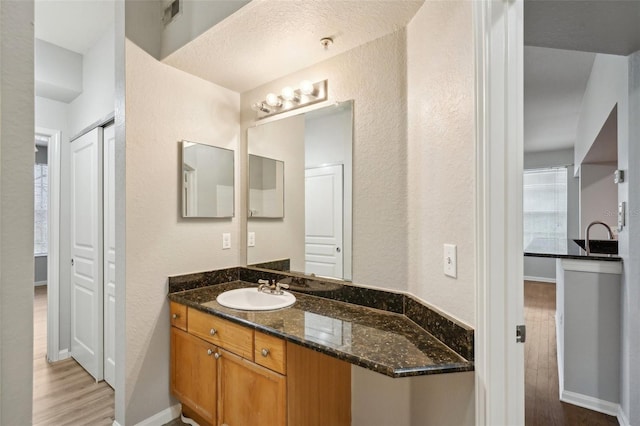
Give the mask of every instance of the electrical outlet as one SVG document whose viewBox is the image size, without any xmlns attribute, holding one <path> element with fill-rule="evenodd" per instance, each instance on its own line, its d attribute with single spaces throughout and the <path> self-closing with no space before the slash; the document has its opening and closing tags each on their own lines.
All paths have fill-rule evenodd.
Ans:
<svg viewBox="0 0 640 426">
<path fill-rule="evenodd" d="M 457 260 L 456 245 L 450 244 L 444 244 L 444 274 L 453 278 L 457 278 Z"/>
<path fill-rule="evenodd" d="M 231 234 L 229 233 L 223 233 L 222 236 L 222 249 L 230 249 L 231 247 Z"/>
<path fill-rule="evenodd" d="M 255 232 L 248 232 L 248 247 L 254 247 L 255 245 Z"/>
</svg>

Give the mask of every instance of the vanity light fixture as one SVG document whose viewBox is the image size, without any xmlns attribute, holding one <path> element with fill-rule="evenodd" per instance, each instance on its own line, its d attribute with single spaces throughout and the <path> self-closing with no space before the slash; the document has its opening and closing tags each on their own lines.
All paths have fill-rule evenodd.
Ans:
<svg viewBox="0 0 640 426">
<path fill-rule="evenodd" d="M 251 108 L 258 113 L 258 119 L 260 119 L 314 104 L 327 100 L 328 96 L 328 80 L 324 80 L 314 83 L 308 80 L 303 80 L 299 85 L 298 89 L 288 86 L 283 88 L 280 95 L 273 93 L 267 94 L 264 101 L 255 102 Z"/>
</svg>

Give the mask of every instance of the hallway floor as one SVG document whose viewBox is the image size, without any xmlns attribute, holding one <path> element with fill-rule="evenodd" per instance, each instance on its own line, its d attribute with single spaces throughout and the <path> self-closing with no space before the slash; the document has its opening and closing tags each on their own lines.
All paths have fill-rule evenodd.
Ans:
<svg viewBox="0 0 640 426">
<path fill-rule="evenodd" d="M 525 322 L 527 329 L 527 340 L 525 344 L 525 422 L 526 426 L 571 425 L 618 425 L 618 420 L 614 417 L 565 403 L 559 400 L 559 386 L 557 364 L 555 316 L 556 302 L 555 285 L 529 281 L 524 282 Z"/>
<path fill-rule="evenodd" d="M 114 390 L 104 382 L 96 383 L 94 379 L 71 358 L 51 364 L 46 362 L 47 310 L 47 286 L 40 286 L 35 288 L 34 308 L 34 346 L 33 425 L 61 426 L 66 425 L 112 425 L 114 416 Z"/>
</svg>

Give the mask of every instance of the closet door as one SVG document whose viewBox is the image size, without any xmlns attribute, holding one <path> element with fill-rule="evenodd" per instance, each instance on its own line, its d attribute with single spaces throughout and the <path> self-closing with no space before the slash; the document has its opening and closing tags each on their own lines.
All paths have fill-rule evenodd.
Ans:
<svg viewBox="0 0 640 426">
<path fill-rule="evenodd" d="M 103 195 L 102 190 L 103 154 L 102 150 L 103 128 L 97 128 L 71 142 L 71 219 L 71 353 L 73 358 L 98 381 L 103 379 Z"/>
<path fill-rule="evenodd" d="M 115 137 L 114 124 L 104 128 L 104 237 L 104 363 L 104 379 L 111 387 L 115 387 L 115 308 L 116 304 L 115 293 L 116 286 L 115 277 L 115 190 Z"/>
</svg>

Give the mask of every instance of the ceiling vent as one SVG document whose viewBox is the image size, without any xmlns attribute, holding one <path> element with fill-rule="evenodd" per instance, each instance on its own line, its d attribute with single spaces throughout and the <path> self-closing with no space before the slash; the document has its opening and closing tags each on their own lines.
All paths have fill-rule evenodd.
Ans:
<svg viewBox="0 0 640 426">
<path fill-rule="evenodd" d="M 172 22 L 178 16 L 182 13 L 182 0 L 175 0 L 168 2 L 165 8 L 162 21 L 165 26 Z"/>
</svg>

